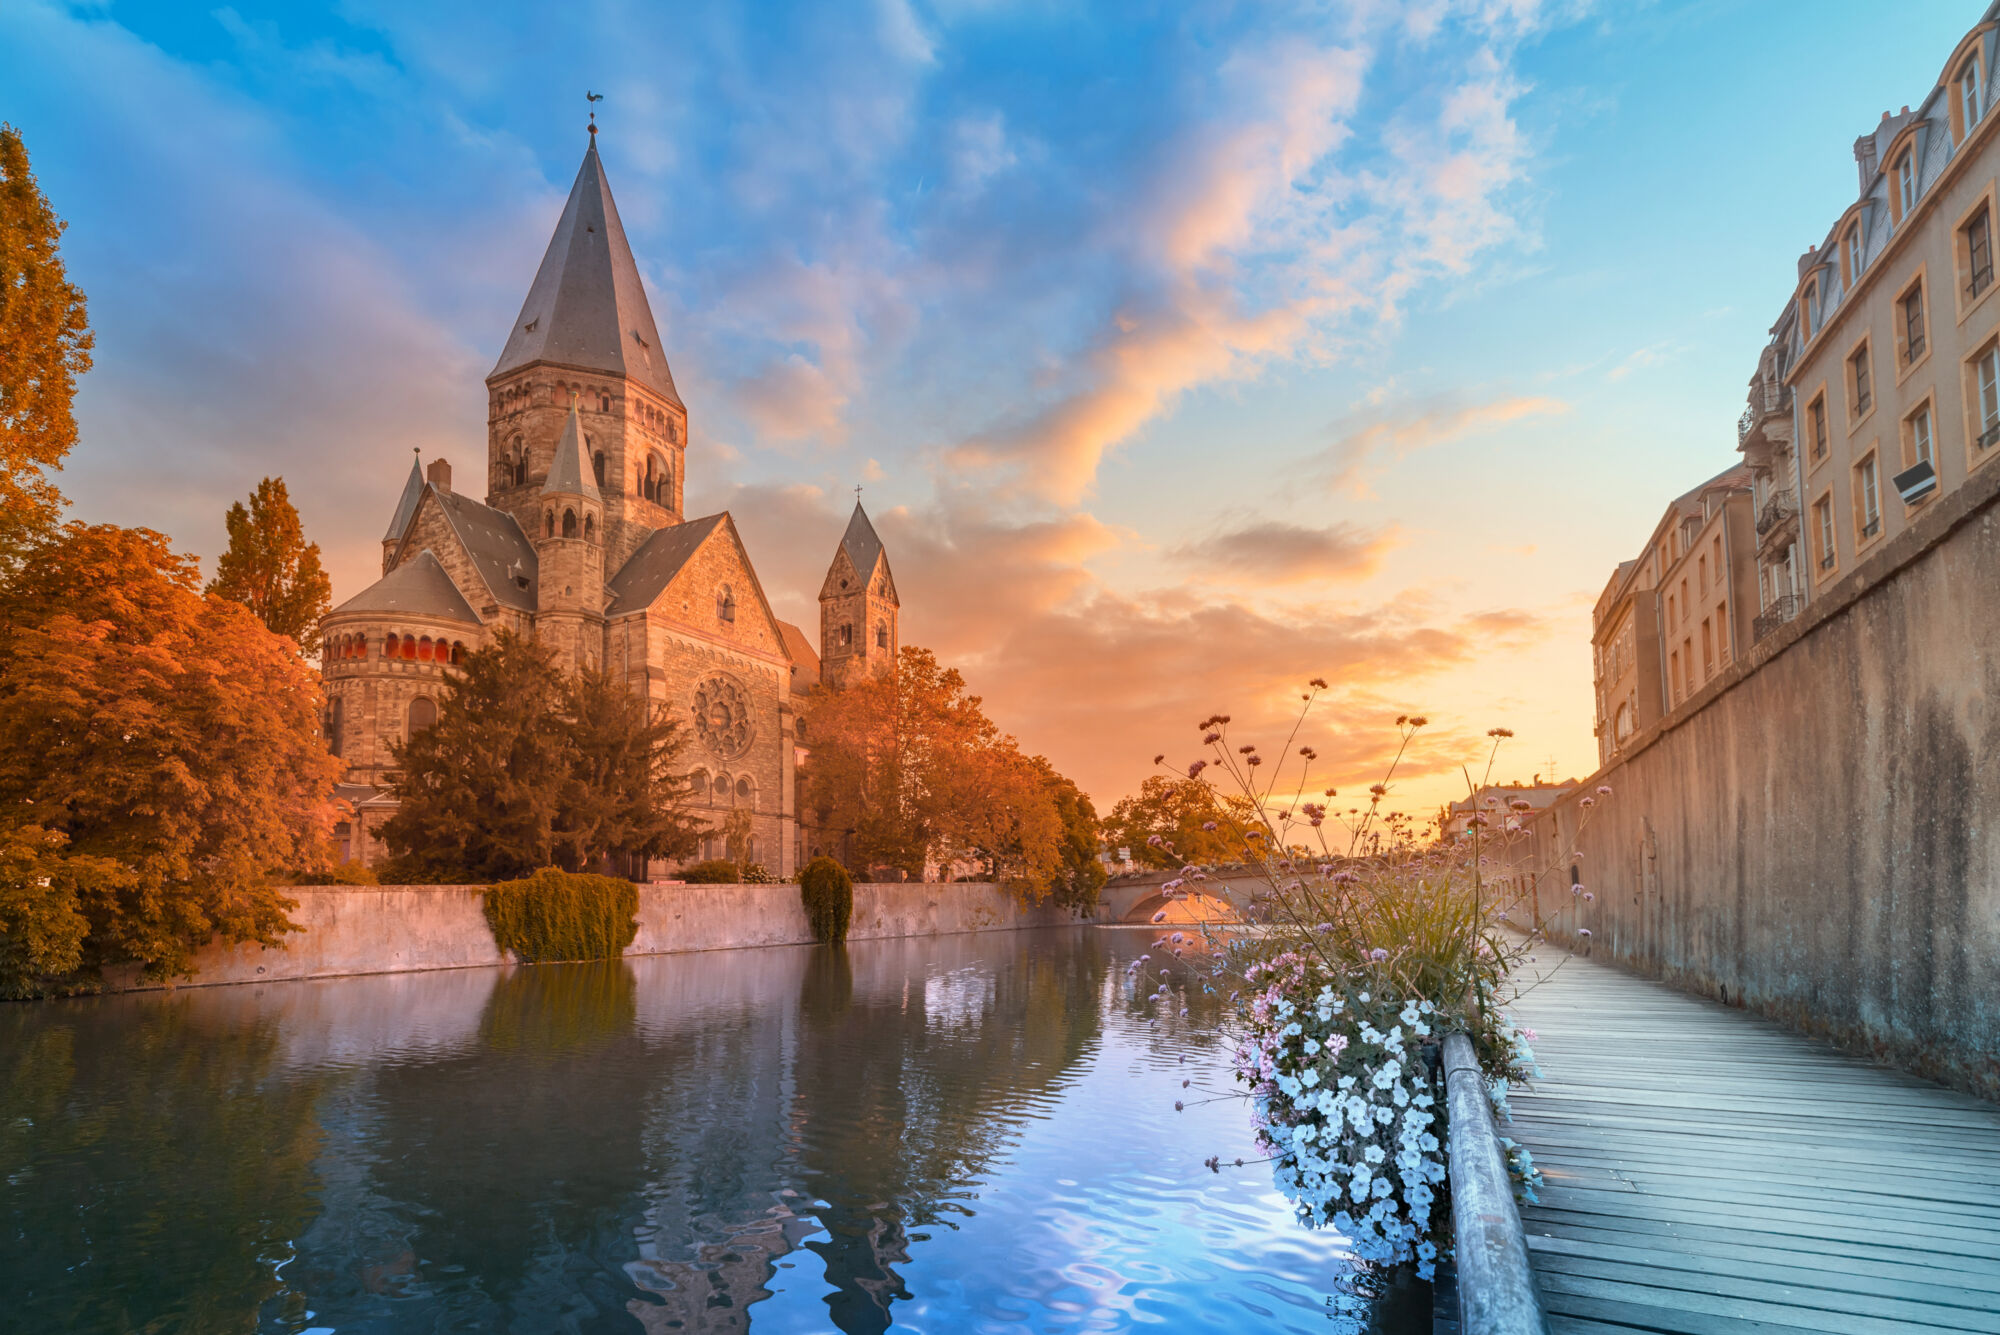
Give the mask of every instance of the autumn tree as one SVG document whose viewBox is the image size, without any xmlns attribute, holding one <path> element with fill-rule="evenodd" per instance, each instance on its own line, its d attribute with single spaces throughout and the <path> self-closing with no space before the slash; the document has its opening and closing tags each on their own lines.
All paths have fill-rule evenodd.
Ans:
<svg viewBox="0 0 2000 1335">
<path fill-rule="evenodd" d="M 198 564 L 149 530 L 72 524 L 29 548 L 0 599 L 0 925 L 8 942 L 0 954 L 0 987 L 12 993 L 87 988 L 104 965 L 138 962 L 151 980 L 187 973 L 193 952 L 212 938 L 278 944 L 291 905 L 273 884 L 273 870 L 309 865 L 324 855 L 325 822 L 336 766 L 317 731 L 321 702 L 316 680 L 289 642 L 269 632 L 243 608 L 200 592 Z"/>
<path fill-rule="evenodd" d="M 802 808 L 819 827 L 850 834 L 852 855 L 858 867 L 891 866 L 921 877 L 928 867 L 972 859 L 1027 900 L 1055 894 L 1067 903 L 1083 904 L 1096 887 L 1069 859 L 1072 819 L 1083 829 L 1083 808 L 1062 803 L 1079 793 L 1041 757 L 1029 757 L 984 714 L 982 698 L 967 693 L 961 673 L 943 666 L 929 650 L 905 645 L 894 675 L 864 680 L 842 689 L 816 687 L 806 704 L 810 758 L 803 774 Z M 1096 844 L 1093 811 L 1085 833 L 1093 863 Z"/>
<path fill-rule="evenodd" d="M 592 871 L 609 859 L 681 856 L 694 848 L 695 835 L 684 783 L 669 774 L 683 743 L 678 725 L 600 671 L 567 675 L 547 649 L 503 630 L 493 646 L 466 654 L 448 682 L 435 724 L 394 748 L 398 810 L 381 829 L 393 856 L 392 873 L 405 880 L 493 882 L 524 876 L 543 866 Z"/>
<path fill-rule="evenodd" d="M 217 562 L 217 572 L 206 592 L 247 606 L 272 632 L 292 638 L 306 656 L 315 656 L 320 650 L 320 622 L 331 606 L 331 583 L 321 564 L 319 546 L 305 540 L 302 524 L 282 478 L 265 477 L 245 503 L 234 502 L 225 516 L 230 545 Z"/>
<path fill-rule="evenodd" d="M 77 378 L 90 368 L 92 342 L 83 294 L 68 281 L 58 246 L 65 227 L 37 186 L 20 133 L 10 125 L 0 123 L 0 570 L 15 564 L 35 537 L 49 533 L 59 511 L 62 497 L 48 477 L 76 442 L 77 431 L 72 408 Z"/>
<path fill-rule="evenodd" d="M 1173 868 L 1191 862 L 1207 865 L 1242 860 L 1252 815 L 1239 800 L 1217 795 L 1208 785 L 1194 779 L 1155 775 L 1144 780 L 1139 793 L 1118 801 L 1104 825 L 1105 837 L 1115 846 L 1127 848 L 1135 862 L 1157 868 Z"/>
</svg>

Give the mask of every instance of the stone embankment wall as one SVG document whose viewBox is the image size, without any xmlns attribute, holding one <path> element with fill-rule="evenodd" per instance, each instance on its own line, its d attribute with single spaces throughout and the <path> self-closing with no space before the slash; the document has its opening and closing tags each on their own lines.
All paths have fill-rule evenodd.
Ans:
<svg viewBox="0 0 2000 1335">
<path fill-rule="evenodd" d="M 286 892 L 298 902 L 291 918 L 305 930 L 287 936 L 284 948 L 212 946 L 198 954 L 196 973 L 180 985 L 208 985 L 489 966 L 506 962 L 485 921 L 481 886 L 299 887 Z M 813 940 L 796 884 L 770 885 L 640 885 L 638 903 L 638 932 L 627 956 L 809 943 Z M 1062 925 L 1077 919 L 1056 907 L 1025 907 L 999 886 L 981 883 L 857 884 L 849 939 L 866 940 Z M 112 978 L 113 991 L 137 988 L 135 970 Z"/>
<path fill-rule="evenodd" d="M 2000 466 L 1984 468 L 1751 652 L 1674 715 L 1634 741 L 1618 761 L 1535 823 L 1541 909 L 1570 941 L 1588 927 L 1588 950 L 1985 1095 L 2000 1096 Z M 1601 782 L 1615 791 L 1583 819 L 1580 797 Z M 1589 904 L 1567 890 L 1573 872 L 1595 897 Z M 1560 854 L 1573 845 L 1583 854 L 1572 866 Z"/>
</svg>

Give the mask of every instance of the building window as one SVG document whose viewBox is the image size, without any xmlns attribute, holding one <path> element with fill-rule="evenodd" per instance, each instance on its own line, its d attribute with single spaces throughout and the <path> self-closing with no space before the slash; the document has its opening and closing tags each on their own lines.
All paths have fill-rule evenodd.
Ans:
<svg viewBox="0 0 2000 1335">
<path fill-rule="evenodd" d="M 1808 407 L 1808 422 L 1812 459 L 1819 460 L 1827 456 L 1829 438 L 1824 394 L 1815 397 Z"/>
<path fill-rule="evenodd" d="M 1676 704 L 1681 695 L 1680 681 L 1680 654 L 1678 650 L 1672 650 L 1670 656 L 1669 682 Z"/>
<path fill-rule="evenodd" d="M 592 464 L 595 483 L 601 491 L 605 484 L 606 457 L 600 450 L 593 455 Z"/>
<path fill-rule="evenodd" d="M 1804 339 L 1808 343 L 1818 331 L 1817 312 L 1817 282 L 1808 282 L 1799 299 L 1800 311 L 1800 321 Z"/>
<path fill-rule="evenodd" d="M 1991 215 L 1988 207 L 1982 205 L 1971 219 L 1960 230 L 1962 259 L 1965 269 L 1964 295 L 1968 301 L 1978 298 L 1991 286 L 1993 279 L 1993 260 Z"/>
<path fill-rule="evenodd" d="M 1704 618 L 1701 628 L 1703 675 L 1704 681 L 1712 676 L 1714 671 L 1714 645 L 1712 620 Z"/>
<path fill-rule="evenodd" d="M 1900 215 L 1898 221 L 1912 211 L 1917 199 L 1917 181 L 1912 153 L 1907 150 L 1897 159 L 1895 170 L 1897 193 L 1900 204 Z"/>
<path fill-rule="evenodd" d="M 1858 224 L 1851 227 L 1846 236 L 1846 265 L 1845 283 L 1850 291 L 1862 274 L 1863 254 L 1861 229 Z"/>
<path fill-rule="evenodd" d="M 418 696 L 410 702 L 407 714 L 409 736 L 413 737 L 418 733 L 428 729 L 436 724 L 438 715 L 435 703 L 427 697 Z"/>
<path fill-rule="evenodd" d="M 852 624 L 844 624 L 840 627 L 839 642 L 844 648 L 852 645 L 853 631 Z"/>
<path fill-rule="evenodd" d="M 733 623 L 736 616 L 736 606 L 730 586 L 725 585 L 717 594 L 717 613 L 718 619 L 724 622 Z"/>
<path fill-rule="evenodd" d="M 750 781 L 746 778 L 739 778 L 736 783 L 735 790 L 738 799 L 746 801 L 750 799 L 752 791 Z"/>
<path fill-rule="evenodd" d="M 1872 409 L 1872 387 L 1869 368 L 1869 348 L 1865 341 L 1848 359 L 1851 414 L 1856 419 L 1863 417 Z"/>
<path fill-rule="evenodd" d="M 1708 556 L 1704 554 L 1698 558 L 1698 592 L 1703 595 L 1707 594 L 1709 582 L 1709 573 Z"/>
<path fill-rule="evenodd" d="M 1933 434 L 1930 409 L 1928 404 L 1906 419 L 1907 434 L 1905 456 L 1907 463 L 1911 466 L 1921 463 L 1935 464 L 1933 448 Z"/>
<path fill-rule="evenodd" d="M 1989 345 L 1979 356 L 1976 363 L 1977 407 L 1979 430 L 1976 446 L 1983 451 L 2000 441 L 2000 347 Z"/>
<path fill-rule="evenodd" d="M 336 695 L 328 704 L 325 727 L 330 753 L 336 757 L 341 756 L 342 746 L 342 699 Z"/>
<path fill-rule="evenodd" d="M 562 537 L 567 538 L 573 538 L 577 536 L 578 529 L 577 516 L 573 510 L 565 509 L 562 524 Z"/>
<path fill-rule="evenodd" d="M 876 635 L 877 647 L 886 650 L 889 644 L 889 635 L 886 622 L 879 622 Z"/>
<path fill-rule="evenodd" d="M 1860 540 L 1866 541 L 1878 535 L 1881 530 L 1877 457 L 1872 450 L 1855 468 L 1856 521 Z"/>
<path fill-rule="evenodd" d="M 1903 339 L 1903 361 L 1905 366 L 1913 365 L 1924 355 L 1927 345 L 1924 321 L 1924 304 L 1921 283 L 1912 286 L 1899 301 Z"/>
<path fill-rule="evenodd" d="M 1835 562 L 1835 546 L 1833 522 L 1831 516 L 1831 496 L 1822 496 L 1813 506 L 1815 554 L 1819 570 L 1831 570 Z"/>
<path fill-rule="evenodd" d="M 1693 642 L 1691 636 L 1684 639 L 1682 649 L 1682 659 L 1685 676 L 1685 694 L 1691 696 L 1695 689 Z"/>
<path fill-rule="evenodd" d="M 1960 101 L 1964 132 L 1968 134 L 1980 117 L 1980 85 L 1977 57 L 1968 60 L 1962 69 L 1959 80 Z"/>
<path fill-rule="evenodd" d="M 416 661 L 418 648 L 418 640 L 415 636 L 406 635 L 402 637 L 400 655 L 401 659 L 407 661 Z"/>
<path fill-rule="evenodd" d="M 1677 625 L 1675 596 L 1669 592 L 1667 603 L 1667 623 L 1670 630 Z"/>
</svg>

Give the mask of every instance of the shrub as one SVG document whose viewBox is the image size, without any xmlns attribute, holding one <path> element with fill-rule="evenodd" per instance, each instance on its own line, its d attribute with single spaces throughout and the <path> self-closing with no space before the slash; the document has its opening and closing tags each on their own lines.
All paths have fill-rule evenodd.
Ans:
<svg viewBox="0 0 2000 1335">
<path fill-rule="evenodd" d="M 777 880 L 761 863 L 746 862 L 741 865 L 740 874 L 742 884 L 775 884 Z"/>
<path fill-rule="evenodd" d="M 299 886 L 323 886 L 330 885 L 367 886 L 381 884 L 377 871 L 356 861 L 350 860 L 330 863 L 316 870 L 295 873 L 290 879 L 291 884 Z"/>
<path fill-rule="evenodd" d="M 822 856 L 813 859 L 802 871 L 800 879 L 802 899 L 815 939 L 824 944 L 838 944 L 846 940 L 853 912 L 853 888 L 851 879 L 845 869 L 832 858 Z"/>
<path fill-rule="evenodd" d="M 484 892 L 485 915 L 500 949 L 511 952 L 523 963 L 617 959 L 636 936 L 637 887 L 625 880 L 600 875 L 569 873 L 547 867 L 524 879 L 494 884 Z"/>
<path fill-rule="evenodd" d="M 678 879 L 691 884 L 735 884 L 742 882 L 742 871 L 736 862 L 725 859 L 711 859 L 693 864 L 680 872 Z"/>
</svg>

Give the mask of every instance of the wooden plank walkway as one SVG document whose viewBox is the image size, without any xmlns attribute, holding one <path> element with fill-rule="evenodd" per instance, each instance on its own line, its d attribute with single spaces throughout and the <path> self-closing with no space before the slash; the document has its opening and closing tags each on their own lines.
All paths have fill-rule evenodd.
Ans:
<svg viewBox="0 0 2000 1335">
<path fill-rule="evenodd" d="M 2000 1332 L 2000 1107 L 1845 1055 L 1752 1015 L 1547 948 L 1529 969 L 1542 977 L 1510 1009 L 1540 1036 L 1534 1046 L 1545 1078 L 1511 1097 L 1515 1121 L 1499 1129 L 1529 1147 L 1547 1179 L 1538 1204 L 1522 1209 L 1531 1258 L 1554 1335 L 1671 1332 L 1681 1335 L 1781 1335 L 1798 1330 L 1848 1335 L 1942 1331 Z"/>
</svg>

